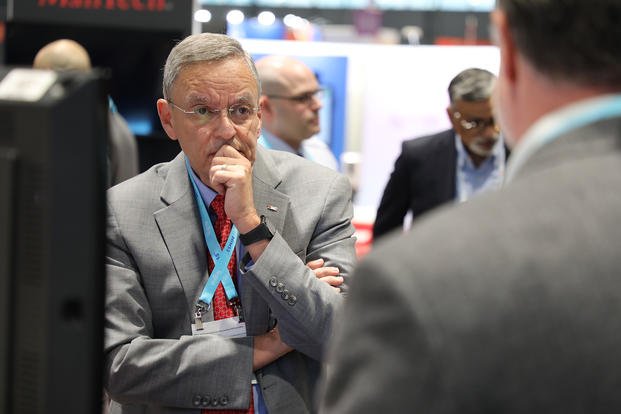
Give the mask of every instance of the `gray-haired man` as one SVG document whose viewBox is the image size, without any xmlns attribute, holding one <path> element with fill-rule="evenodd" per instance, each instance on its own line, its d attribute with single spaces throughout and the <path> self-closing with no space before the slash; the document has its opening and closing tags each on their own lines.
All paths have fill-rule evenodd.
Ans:
<svg viewBox="0 0 621 414">
<path fill-rule="evenodd" d="M 477 68 L 470 68 L 463 71 L 453 78 L 448 87 L 450 102 L 447 113 L 453 128 L 432 135 L 407 140 L 402 143 L 402 151 L 395 163 L 395 167 L 385 188 L 377 213 L 373 231 L 375 239 L 392 230 L 403 227 L 404 219 L 409 211 L 414 219 L 433 208 L 450 201 L 465 201 L 477 193 L 498 188 L 502 182 L 507 151 L 503 144 L 498 126 L 494 119 L 491 98 L 493 88 L 496 77 L 489 71 Z"/>
<path fill-rule="evenodd" d="M 246 413 L 315 413 L 312 399 L 322 360 L 325 343 L 331 335 L 335 315 L 339 314 L 355 258 L 350 185 L 346 177 L 295 155 L 280 151 L 270 151 L 256 146 L 261 127 L 260 86 L 254 63 L 236 40 L 223 35 L 204 33 L 187 37 L 173 48 L 164 67 L 163 97 L 156 102 L 162 126 L 171 139 L 179 141 L 182 152 L 170 162 L 159 165 L 109 190 L 105 357 L 106 387 L 112 399 L 110 413 L 199 413 L 209 410 L 242 410 Z M 343 281 L 337 290 L 305 264 L 319 260 L 329 268 L 338 268 Z"/>
</svg>

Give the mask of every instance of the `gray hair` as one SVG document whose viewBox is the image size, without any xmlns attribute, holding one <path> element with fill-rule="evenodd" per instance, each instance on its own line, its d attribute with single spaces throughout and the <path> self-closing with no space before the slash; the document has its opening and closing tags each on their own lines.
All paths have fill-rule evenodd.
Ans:
<svg viewBox="0 0 621 414">
<path fill-rule="evenodd" d="M 451 104 L 457 101 L 463 101 L 472 102 L 489 100 L 491 97 L 496 76 L 492 73 L 486 70 L 477 68 L 469 68 L 461 72 L 452 79 L 448 88 L 448 92 Z"/>
<path fill-rule="evenodd" d="M 216 62 L 238 58 L 244 60 L 248 66 L 257 85 L 259 97 L 261 93 L 260 84 L 257 71 L 252 58 L 242 47 L 238 41 L 228 36 L 222 34 L 208 33 L 202 33 L 200 34 L 190 35 L 177 44 L 171 51 L 165 63 L 163 77 L 163 95 L 165 99 L 169 99 L 170 93 L 174 82 L 181 71 L 187 66 L 195 63 L 204 62 Z"/>
<path fill-rule="evenodd" d="M 506 13 L 509 29 L 518 50 L 539 72 L 553 79 L 570 81 L 581 85 L 610 87 L 619 91 L 621 86 L 621 0 L 616 0 L 497 0 L 497 7 Z"/>
</svg>

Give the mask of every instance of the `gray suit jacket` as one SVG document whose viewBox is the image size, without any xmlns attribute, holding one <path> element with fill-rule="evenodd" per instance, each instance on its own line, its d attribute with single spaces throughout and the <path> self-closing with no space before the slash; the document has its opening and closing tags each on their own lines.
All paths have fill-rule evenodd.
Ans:
<svg viewBox="0 0 621 414">
<path fill-rule="evenodd" d="M 111 413 L 199 413 L 200 404 L 208 402 L 211 409 L 239 409 L 248 407 L 252 374 L 252 336 L 265 333 L 277 323 L 282 339 L 296 350 L 255 373 L 270 413 L 305 413 L 313 411 L 312 398 L 320 369 L 324 345 L 331 334 L 334 315 L 340 311 L 343 297 L 305 266 L 308 260 L 323 258 L 328 266 L 338 266 L 345 279 L 342 292 L 347 292 L 350 272 L 355 261 L 350 184 L 345 176 L 291 154 L 258 148 L 253 170 L 254 200 L 258 213 L 265 215 L 276 233 L 259 260 L 240 277 L 240 293 L 249 337 L 228 340 L 217 336 L 191 337 L 191 321 L 194 305 L 207 275 L 207 253 L 195 200 L 189 182 L 182 153 L 169 163 L 159 164 L 144 173 L 109 190 L 105 349 L 106 387 L 112 399 Z M 274 276 L 296 299 L 284 297 L 269 282 Z"/>
<path fill-rule="evenodd" d="M 538 150 L 503 191 L 491 193 L 458 206 L 445 206 L 416 224 L 416 231 L 388 238 L 374 248 L 357 270 L 343 315 L 346 324 L 333 343 L 328 361 L 334 362 L 327 384 L 323 388 L 322 413 L 506 413 L 608 413 L 621 411 L 621 330 L 621 119 L 616 118 L 577 129 Z"/>
</svg>

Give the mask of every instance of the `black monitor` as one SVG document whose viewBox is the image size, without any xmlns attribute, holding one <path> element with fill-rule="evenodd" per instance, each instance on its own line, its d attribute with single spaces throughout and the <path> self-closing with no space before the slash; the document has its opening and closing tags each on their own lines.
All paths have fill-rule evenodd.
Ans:
<svg viewBox="0 0 621 414">
<path fill-rule="evenodd" d="M 101 411 L 102 379 L 105 230 L 105 178 L 107 115 L 107 93 L 104 80 L 97 74 L 58 74 L 40 98 L 7 97 L 5 88 L 10 68 L 0 68 L 0 413 L 95 413 Z M 31 86 L 26 76 L 23 85 L 25 91 Z"/>
</svg>

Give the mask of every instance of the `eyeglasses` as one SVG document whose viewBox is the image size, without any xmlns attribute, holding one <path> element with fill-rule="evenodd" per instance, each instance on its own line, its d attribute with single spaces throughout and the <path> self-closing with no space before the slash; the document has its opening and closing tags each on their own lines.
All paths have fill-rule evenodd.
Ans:
<svg viewBox="0 0 621 414">
<path fill-rule="evenodd" d="M 290 100 L 299 103 L 308 105 L 315 100 L 321 101 L 323 98 L 324 89 L 316 89 L 318 90 L 303 93 L 298 95 L 293 96 L 271 95 L 265 95 L 269 98 L 276 99 L 281 99 Z"/>
<path fill-rule="evenodd" d="M 467 131 L 475 131 L 473 130 L 481 131 L 490 126 L 495 129 L 499 129 L 495 119 L 492 117 L 485 119 L 479 118 L 475 118 L 470 120 L 462 119 L 462 114 L 459 112 L 454 112 L 453 115 L 455 119 L 459 120 L 460 125 Z"/>
<path fill-rule="evenodd" d="M 259 108 L 246 103 L 236 104 L 224 109 L 211 109 L 205 106 L 200 106 L 189 111 L 182 108 L 175 104 L 170 100 L 166 100 L 170 105 L 182 112 L 193 117 L 197 123 L 204 124 L 209 123 L 218 117 L 223 110 L 225 111 L 229 119 L 236 125 L 243 125 L 250 121 Z"/>
</svg>

